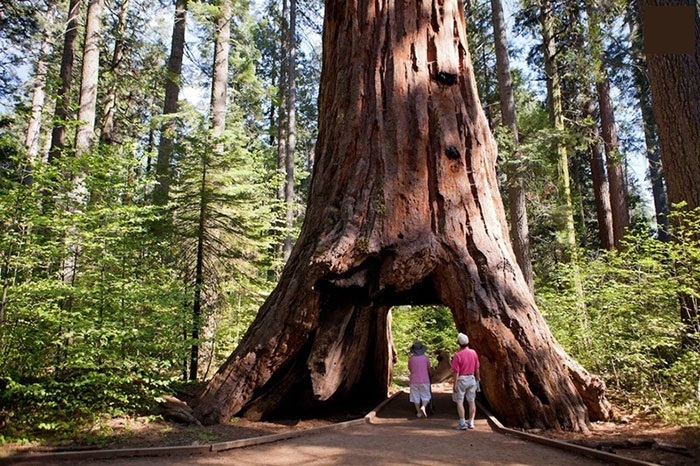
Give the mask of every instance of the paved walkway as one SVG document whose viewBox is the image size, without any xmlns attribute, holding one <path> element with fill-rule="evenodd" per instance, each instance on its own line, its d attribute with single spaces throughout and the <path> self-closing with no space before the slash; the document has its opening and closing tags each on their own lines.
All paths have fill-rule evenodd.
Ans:
<svg viewBox="0 0 700 466">
<path fill-rule="evenodd" d="M 493 432 L 485 418 L 477 416 L 476 430 L 456 431 L 451 428 L 456 423 L 454 406 L 447 393 L 435 393 L 436 413 L 427 419 L 416 419 L 407 394 L 400 395 L 382 409 L 372 423 L 355 426 L 346 429 L 303 436 L 273 443 L 201 455 L 118 459 L 69 462 L 76 465 L 135 466 L 196 465 L 276 466 L 281 465 L 412 465 L 561 465 L 572 466 L 605 464 L 596 460 Z"/>
</svg>

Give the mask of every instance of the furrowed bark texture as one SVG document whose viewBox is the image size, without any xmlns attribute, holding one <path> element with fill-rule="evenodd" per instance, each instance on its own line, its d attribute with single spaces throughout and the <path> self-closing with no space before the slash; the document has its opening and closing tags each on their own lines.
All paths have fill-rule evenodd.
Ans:
<svg viewBox="0 0 700 466">
<path fill-rule="evenodd" d="M 345 408 L 385 397 L 393 361 L 388 310 L 394 304 L 441 303 L 451 308 L 457 328 L 468 333 L 481 358 L 484 393 L 494 410 L 508 425 L 585 430 L 587 420 L 607 417 L 609 408 L 598 381 L 563 353 L 552 337 L 527 288 L 510 246 L 495 170 L 496 147 L 479 102 L 466 41 L 461 3 L 456 0 L 427 0 L 414 2 L 333 0 L 326 3 L 319 136 L 311 190 L 305 223 L 280 280 L 242 341 L 196 402 L 195 414 L 206 423 L 221 422 L 249 407 L 255 407 L 258 417 L 300 406 L 318 406 L 339 401 Z"/>
<path fill-rule="evenodd" d="M 667 186 L 669 203 L 674 204 L 685 201 L 689 210 L 700 206 L 700 128 L 700 107 L 697 100 L 700 95 L 700 35 L 697 31 L 700 27 L 700 13 L 695 9 L 695 34 L 694 53 L 647 53 L 647 61 L 653 109 L 658 129 L 661 154 Z M 666 1 L 639 0 L 639 6 L 642 18 L 647 7 L 672 6 L 696 6 L 693 0 Z"/>
<path fill-rule="evenodd" d="M 644 35 L 648 33 L 648 28 L 653 24 L 654 12 L 653 7 L 685 7 L 694 12 L 694 42 L 690 47 L 693 53 L 647 53 L 647 61 L 653 109 L 658 129 L 658 135 L 667 189 L 668 200 L 672 205 L 685 202 L 688 210 L 700 207 L 700 107 L 698 103 L 700 92 L 700 16 L 694 0 L 641 0 L 638 2 L 643 22 Z M 685 294 L 680 296 L 681 306 L 681 318 L 687 329 L 688 334 L 700 334 L 700 300 L 689 295 Z M 645 8 L 650 8 L 649 17 L 645 15 Z M 688 14 L 687 9 L 683 14 Z"/>
</svg>

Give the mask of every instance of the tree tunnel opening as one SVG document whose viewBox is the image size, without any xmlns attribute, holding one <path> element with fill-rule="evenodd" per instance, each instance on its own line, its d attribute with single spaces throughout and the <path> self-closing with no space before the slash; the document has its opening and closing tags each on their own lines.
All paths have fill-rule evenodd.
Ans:
<svg viewBox="0 0 700 466">
<path fill-rule="evenodd" d="M 350 273 L 319 280 L 313 287 L 319 303 L 319 318 L 318 327 L 310 339 L 300 348 L 299 353 L 273 375 L 266 384 L 258 388 L 244 411 L 244 417 L 255 420 L 318 418 L 333 416 L 356 417 L 364 415 L 388 395 L 395 368 L 398 353 L 408 348 L 405 343 L 416 336 L 399 334 L 392 327 L 391 311 L 409 315 L 419 309 L 424 313 L 437 312 L 438 316 L 425 320 L 430 330 L 421 329 L 420 335 L 438 335 L 443 329 L 453 340 L 455 325 L 450 310 L 440 304 L 434 285 L 434 277 L 430 276 L 410 289 L 399 291 L 391 286 L 379 287 L 377 283 L 377 263 L 372 263 Z M 322 395 L 326 392 L 314 386 L 314 377 L 321 379 L 340 379 L 327 398 Z M 427 341 L 447 340 L 448 336 L 426 337 Z M 393 343 L 398 336 L 400 343 L 399 347 Z M 337 365 L 343 365 L 343 369 L 337 369 Z M 433 358 L 437 363 L 437 352 Z"/>
<path fill-rule="evenodd" d="M 450 359 L 456 349 L 455 338 L 457 331 L 455 322 L 451 311 L 448 307 L 441 305 L 402 305 L 391 308 L 392 316 L 392 335 L 397 353 L 397 360 L 395 364 L 392 379 L 392 383 L 398 386 L 408 386 L 408 374 L 407 362 L 410 355 L 410 348 L 414 341 L 421 341 L 427 348 L 426 352 L 434 370 L 431 383 L 439 383 L 448 379 L 451 374 L 450 369 Z"/>
</svg>

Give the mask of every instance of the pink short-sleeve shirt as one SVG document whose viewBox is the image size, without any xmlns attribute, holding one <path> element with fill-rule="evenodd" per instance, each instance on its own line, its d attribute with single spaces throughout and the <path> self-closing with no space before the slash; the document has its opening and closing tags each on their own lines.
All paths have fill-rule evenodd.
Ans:
<svg viewBox="0 0 700 466">
<path fill-rule="evenodd" d="M 451 368 L 453 372 L 457 372 L 461 376 L 474 374 L 479 367 L 479 360 L 476 351 L 467 347 L 462 349 L 455 354 L 452 361 Z"/>
<path fill-rule="evenodd" d="M 429 371 L 430 365 L 429 358 L 425 355 L 411 355 L 408 361 L 408 368 L 410 372 L 409 379 L 409 383 L 413 384 L 416 383 L 430 383 Z"/>
</svg>

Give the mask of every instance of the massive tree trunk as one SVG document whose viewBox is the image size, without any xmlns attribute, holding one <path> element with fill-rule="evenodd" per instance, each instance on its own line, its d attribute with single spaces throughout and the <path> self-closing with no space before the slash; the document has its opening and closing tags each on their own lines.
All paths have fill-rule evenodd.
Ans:
<svg viewBox="0 0 700 466">
<path fill-rule="evenodd" d="M 391 305 L 418 303 L 443 304 L 451 309 L 458 330 L 468 333 L 481 358 L 484 393 L 496 413 L 507 425 L 584 430 L 589 419 L 607 419 L 610 408 L 602 393 L 602 383 L 565 354 L 554 340 L 529 293 L 510 246 L 495 168 L 497 150 L 478 98 L 465 36 L 463 12 L 459 0 L 426 0 L 415 2 L 334 0 L 326 2 L 318 145 L 305 223 L 277 285 L 243 339 L 195 402 L 195 414 L 207 424 L 225 421 L 242 410 L 256 417 L 283 413 L 314 414 L 314 408 L 341 402 L 346 409 L 385 398 L 391 374 L 393 349 L 388 311 Z"/>
<path fill-rule="evenodd" d="M 75 46 L 78 30 L 78 24 L 80 13 L 81 0 L 70 0 L 68 8 L 68 16 L 65 29 L 60 71 L 60 86 L 57 92 L 56 105 L 54 115 L 54 126 L 52 131 L 51 144 L 48 159 L 50 161 L 60 156 L 66 145 L 66 123 L 70 116 L 70 92 L 72 81 L 72 72 L 75 56 Z"/>
<path fill-rule="evenodd" d="M 667 7 L 668 1 L 639 0 L 639 5 L 645 41 L 653 51 L 646 53 L 654 114 L 656 120 L 669 202 L 674 205 L 685 201 L 687 210 L 700 207 L 700 121 L 700 35 L 700 17 L 693 0 L 682 0 L 671 3 L 676 7 Z M 681 317 L 690 333 L 700 333 L 699 301 L 686 294 L 681 299 Z M 686 36 L 691 38 L 688 44 L 668 44 L 668 38 L 659 34 L 659 25 L 674 24 L 678 27 L 689 27 Z M 689 18 L 693 13 L 694 29 L 681 20 Z M 667 8 L 675 9 L 676 18 L 669 17 Z M 654 35 L 649 23 L 656 27 Z M 644 11 L 650 9 L 647 17 Z M 660 23 L 662 17 L 666 20 Z"/>
<path fill-rule="evenodd" d="M 519 140 L 515 106 L 510 69 L 510 62 L 503 9 L 501 0 L 491 0 L 497 67 L 497 73 L 501 111 L 503 122 L 512 135 L 513 150 L 507 167 L 508 185 L 508 199 L 510 218 L 510 233 L 515 255 L 524 277 L 530 291 L 534 293 L 534 277 L 530 255 L 529 234 L 529 227 L 526 206 L 526 195 L 524 181 L 524 158 L 519 149 Z"/>
<path fill-rule="evenodd" d="M 95 136 L 94 130 L 96 117 L 97 91 L 99 71 L 100 35 L 102 20 L 103 0 L 90 0 L 88 5 L 85 32 L 79 106 L 77 118 L 79 123 L 76 131 L 75 146 L 77 154 L 84 152 L 90 148 L 94 142 Z"/>
<path fill-rule="evenodd" d="M 176 0 L 170 55 L 167 68 L 163 114 L 167 118 L 177 112 L 183 59 L 184 55 L 187 10 L 188 4 L 187 0 Z M 170 166 L 174 148 L 174 137 L 175 125 L 173 119 L 168 119 L 162 126 L 156 166 L 156 183 L 153 193 L 153 204 L 162 206 L 167 204 L 169 197 L 171 174 Z"/>
</svg>

